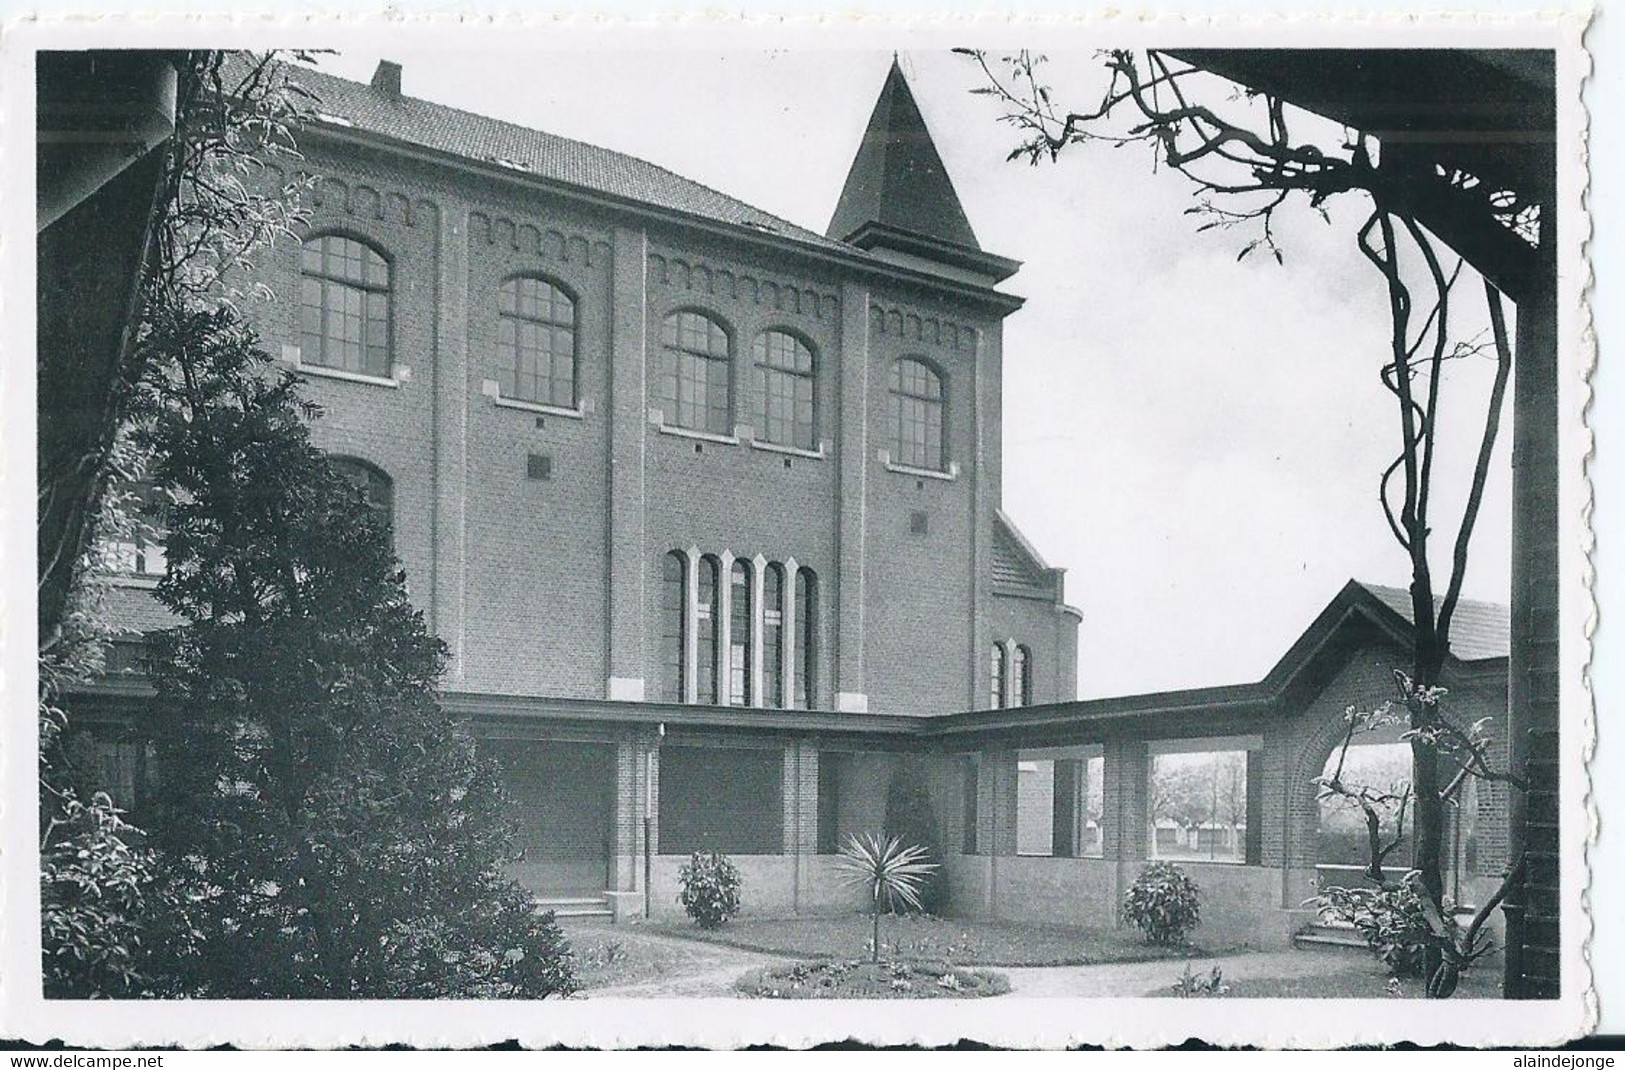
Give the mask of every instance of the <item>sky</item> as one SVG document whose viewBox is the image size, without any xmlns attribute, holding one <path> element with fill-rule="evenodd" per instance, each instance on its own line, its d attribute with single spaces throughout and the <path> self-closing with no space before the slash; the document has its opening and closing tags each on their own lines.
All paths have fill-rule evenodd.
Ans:
<svg viewBox="0 0 1625 1070">
<path fill-rule="evenodd" d="M 1351 198 L 1331 204 L 1330 223 L 1300 203 L 1283 209 L 1276 224 L 1285 264 L 1263 254 L 1236 259 L 1250 236 L 1219 230 L 1198 234 L 1188 179 L 1154 165 L 1148 146 L 1082 145 L 1041 166 L 1005 161 L 1016 140 L 992 98 L 969 92 L 982 82 L 974 62 L 943 51 L 903 51 L 900 61 L 982 247 L 1025 264 L 1003 288 L 1028 301 L 1004 326 L 1004 509 L 1051 566 L 1066 568 L 1066 601 L 1082 610 L 1078 657 L 1080 698 L 1257 681 L 1350 578 L 1406 587 L 1410 562 L 1389 533 L 1376 496 L 1377 479 L 1398 451 L 1398 408 L 1377 378 L 1389 341 L 1382 276 L 1358 254 L 1353 238 L 1368 209 Z M 529 49 L 345 54 L 320 58 L 321 69 L 365 81 L 381 57 L 403 63 L 405 93 L 640 156 L 814 231 L 825 230 L 893 53 L 848 48 L 741 52 Z M 1435 507 L 1435 574 L 1443 574 L 1477 446 L 1492 368 L 1480 358 L 1453 365 L 1446 380 Z M 1510 570 L 1510 403 L 1473 544 L 1465 595 L 1506 603 Z M 1049 54 L 1054 99 L 1081 108 L 1096 105 L 1104 84 L 1098 58 L 1084 51 Z M 1468 268 L 1457 285 L 1452 334 L 1470 338 L 1487 326 L 1481 283 Z M 1340 138 L 1342 129 L 1301 119 L 1296 129 Z M 1214 101 L 1224 104 L 1231 88 L 1213 81 Z"/>
</svg>

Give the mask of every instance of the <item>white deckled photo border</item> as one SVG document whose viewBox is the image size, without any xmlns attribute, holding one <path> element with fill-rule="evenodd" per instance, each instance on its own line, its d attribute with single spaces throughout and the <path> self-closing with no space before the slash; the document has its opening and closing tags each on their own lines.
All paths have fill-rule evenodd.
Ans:
<svg viewBox="0 0 1625 1070">
<path fill-rule="evenodd" d="M 1052 53 L 1109 47 L 1551 48 L 1557 55 L 1560 638 L 1563 995 L 1558 1001 L 1391 1000 L 1380 1007 L 1354 1000 L 1036 999 L 1014 994 L 983 1000 L 817 1001 L 598 998 L 534 1002 L 48 1001 L 41 991 L 35 721 L 28 715 L 36 689 L 34 587 L 24 578 L 36 561 L 31 509 L 8 508 L 0 521 L 0 694 L 8 711 L 0 741 L 0 1036 L 98 1047 L 235 1045 L 253 1049 L 403 1043 L 427 1048 L 468 1047 L 515 1040 L 528 1047 L 676 1045 L 729 1048 L 752 1044 L 799 1046 L 854 1038 L 874 1044 L 944 1045 L 963 1039 L 1016 1048 L 1166 1045 L 1194 1037 L 1219 1045 L 1323 1047 L 1394 1043 L 1530 1046 L 1559 1043 L 1595 1028 L 1597 1008 L 1586 950 L 1591 931 L 1587 851 L 1596 834 L 1588 767 L 1596 733 L 1589 669 L 1593 628 L 1589 402 L 1595 355 L 1588 299 L 1587 116 L 1580 97 L 1592 63 L 1582 41 L 1590 14 L 1297 16 L 1196 18 L 1121 13 L 1076 17 L 968 15 L 909 19 L 836 14 L 766 19 L 415 16 L 395 14 L 205 18 L 140 13 L 83 20 L 36 18 L 11 20 L 0 39 L 0 349 L 0 501 L 34 501 L 36 400 L 32 363 L 17 356 L 34 352 L 36 268 L 27 222 L 34 213 L 34 54 L 49 49 L 314 47 L 427 51 L 453 43 L 461 50 L 531 34 L 551 49 L 666 49 L 716 52 L 786 49 L 864 50 L 1041 47 Z M 692 444 L 775 465 L 834 466 L 825 450 L 752 450 L 717 438 Z M 575 415 L 539 406 L 524 419 Z"/>
</svg>

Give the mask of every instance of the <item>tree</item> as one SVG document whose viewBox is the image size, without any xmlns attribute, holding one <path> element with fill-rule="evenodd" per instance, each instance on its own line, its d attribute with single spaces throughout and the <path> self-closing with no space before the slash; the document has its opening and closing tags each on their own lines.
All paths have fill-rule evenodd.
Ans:
<svg viewBox="0 0 1625 1070">
<path fill-rule="evenodd" d="M 836 863 L 848 881 L 863 888 L 869 901 L 872 924 L 871 961 L 878 964 L 881 960 L 880 919 L 884 912 L 901 907 L 922 910 L 921 893 L 925 882 L 939 866 L 926 860 L 926 851 L 918 845 L 905 845 L 895 836 L 883 842 L 878 836 L 853 834 L 837 852 Z"/>
<path fill-rule="evenodd" d="M 164 513 L 168 567 L 156 595 L 183 623 L 151 635 L 150 674 L 156 692 L 148 717 L 163 776 L 150 827 L 171 881 L 189 891 L 185 925 L 198 933 L 194 948 L 164 964 L 189 996 L 232 998 L 542 997 L 574 990 L 568 947 L 550 915 L 539 915 L 499 868 L 511 854 L 494 765 L 479 756 L 465 725 L 442 710 L 435 691 L 445 652 L 410 602 L 385 526 L 357 490 L 310 442 L 296 376 L 279 372 L 232 310 L 171 310 L 153 323 L 142 344 L 158 349 L 138 426 L 171 501 Z"/>
<path fill-rule="evenodd" d="M 1409 666 L 1395 670 L 1397 700 L 1374 711 L 1351 711 L 1344 752 L 1358 735 L 1402 718 L 1412 753 L 1411 786 L 1405 799 L 1381 798 L 1382 792 L 1343 781 L 1339 770 L 1316 781 L 1321 791 L 1346 797 L 1368 815 L 1371 881 L 1383 888 L 1382 861 L 1400 842 L 1381 834 L 1378 805 L 1408 807 L 1414 817 L 1412 867 L 1405 880 L 1423 905 L 1434 940 L 1426 964 L 1430 995 L 1450 995 L 1459 969 L 1487 950 L 1477 945 L 1477 933 L 1523 868 L 1516 858 L 1501 888 L 1460 933 L 1444 913 L 1442 858 L 1446 808 L 1469 776 L 1502 781 L 1522 789 L 1518 776 L 1491 768 L 1487 725 L 1458 725 L 1441 707 L 1441 677 L 1500 420 L 1512 362 L 1500 291 L 1486 279 L 1483 286 L 1491 325 L 1490 340 L 1454 338 L 1449 313 L 1462 262 L 1447 270 L 1433 239 L 1416 218 L 1406 178 L 1377 167 L 1378 146 L 1365 134 L 1350 130 L 1340 146 L 1317 145 L 1294 137 L 1295 118 L 1277 96 L 1245 92 L 1225 106 L 1203 97 L 1205 73 L 1159 52 L 1110 51 L 1103 56 L 1107 83 L 1097 107 L 1075 112 L 1056 105 L 1043 73 L 1046 58 L 1027 51 L 993 60 L 979 51 L 959 50 L 977 63 L 986 83 L 971 91 L 996 98 L 1020 139 L 1008 158 L 1037 164 L 1084 143 L 1150 144 L 1157 160 L 1195 183 L 1196 203 L 1186 211 L 1200 220 L 1199 228 L 1250 231 L 1237 259 L 1263 249 L 1285 264 L 1273 227 L 1276 212 L 1290 202 L 1301 202 L 1325 216 L 1328 199 L 1354 193 L 1369 200 L 1370 214 L 1353 237 L 1359 253 L 1383 276 L 1391 337 L 1378 369 L 1398 414 L 1398 455 L 1378 481 L 1378 498 L 1390 530 L 1411 565 L 1412 640 Z M 1483 411 L 1475 464 L 1440 585 L 1430 555 L 1436 519 L 1432 514 L 1442 384 L 1447 363 L 1487 353 L 1495 362 L 1494 379 Z M 1528 241 L 1535 221 L 1514 195 L 1499 205 L 1491 194 L 1484 204 L 1493 217 Z"/>
<path fill-rule="evenodd" d="M 178 52 L 175 128 L 162 148 L 135 305 L 126 333 L 133 340 L 152 306 L 207 295 L 217 301 L 223 277 L 247 266 L 249 254 L 292 227 L 298 219 L 305 179 L 266 192 L 256 180 L 271 159 L 297 156 L 292 134 L 304 117 L 308 101 L 287 79 L 283 53 Z M 37 470 L 38 596 L 39 650 L 45 657 L 63 640 L 63 623 L 86 572 L 98 524 L 111 518 L 103 503 L 110 485 L 124 474 L 112 462 L 151 349 L 127 344 L 111 354 L 97 354 L 42 338 L 35 363 L 39 387 L 39 452 Z"/>
</svg>

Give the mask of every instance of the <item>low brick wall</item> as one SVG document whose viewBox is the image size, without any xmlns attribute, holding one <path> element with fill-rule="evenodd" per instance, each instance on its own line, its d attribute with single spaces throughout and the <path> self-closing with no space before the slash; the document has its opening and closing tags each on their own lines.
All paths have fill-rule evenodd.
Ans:
<svg viewBox="0 0 1625 1070">
<path fill-rule="evenodd" d="M 1116 887 L 1116 863 L 1093 858 L 1033 857 L 999 857 L 994 877 L 995 915 L 1002 919 L 1108 928 L 1115 923 Z"/>
<path fill-rule="evenodd" d="M 728 858 L 739 870 L 742 878 L 741 915 L 747 917 L 780 917 L 803 913 L 834 913 L 859 910 L 862 904 L 861 893 L 841 881 L 830 856 L 801 856 L 799 868 L 795 856 L 780 855 L 732 855 Z M 678 899 L 680 888 L 679 871 L 688 856 L 662 855 L 653 860 L 651 909 L 655 918 L 684 917 L 684 911 Z"/>
</svg>

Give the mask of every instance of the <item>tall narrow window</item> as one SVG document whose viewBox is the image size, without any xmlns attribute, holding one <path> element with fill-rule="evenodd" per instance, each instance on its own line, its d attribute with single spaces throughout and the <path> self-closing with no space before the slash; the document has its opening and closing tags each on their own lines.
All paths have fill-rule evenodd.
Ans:
<svg viewBox="0 0 1625 1070">
<path fill-rule="evenodd" d="M 763 578 L 762 611 L 763 679 L 764 705 L 775 708 L 783 708 L 785 701 L 783 682 L 783 628 L 784 620 L 783 603 L 784 589 L 783 566 L 775 563 L 766 566 Z"/>
<path fill-rule="evenodd" d="M 1032 662 L 1030 650 L 1025 645 L 1019 645 L 1014 648 L 1012 671 L 1012 681 L 1014 692 L 1014 705 L 1023 706 L 1032 704 Z"/>
<path fill-rule="evenodd" d="M 748 706 L 753 704 L 751 681 L 752 640 L 751 633 L 754 616 L 752 602 L 752 579 L 750 562 L 736 559 L 731 566 L 730 621 L 730 645 L 729 658 L 730 680 L 729 703 L 736 706 Z"/>
<path fill-rule="evenodd" d="M 659 397 L 664 421 L 669 425 L 718 434 L 731 434 L 731 354 L 728 334 L 720 324 L 702 313 L 682 310 L 667 316 L 664 323 Z"/>
<path fill-rule="evenodd" d="M 1007 672 L 1007 652 L 1001 643 L 994 643 L 991 654 L 990 695 L 990 708 L 998 709 L 1005 707 L 1005 688 Z"/>
<path fill-rule="evenodd" d="M 754 413 L 757 435 L 764 441 L 809 450 L 815 449 L 815 361 L 811 349 L 799 339 L 783 331 L 765 331 L 755 340 Z"/>
<path fill-rule="evenodd" d="M 498 295 L 497 379 L 502 397 L 572 408 L 576 402 L 576 309 L 574 301 L 557 286 L 541 278 L 521 277 L 503 282 Z"/>
<path fill-rule="evenodd" d="M 817 667 L 817 579 L 811 569 L 801 568 L 796 572 L 794 597 L 795 605 L 795 640 L 799 644 L 795 682 L 795 709 L 812 709 L 817 701 L 815 678 Z"/>
<path fill-rule="evenodd" d="M 687 561 L 682 553 L 673 550 L 663 558 L 661 587 L 660 680 L 659 697 L 661 701 L 677 703 L 685 700 L 685 658 L 687 613 Z"/>
<path fill-rule="evenodd" d="M 706 554 L 699 562 L 696 598 L 696 702 L 715 705 L 719 702 L 717 665 L 719 620 L 717 608 L 720 563 L 716 557 Z"/>
<path fill-rule="evenodd" d="M 389 339 L 390 265 L 378 251 L 350 237 L 327 235 L 305 240 L 301 252 L 301 362 L 380 377 L 390 375 Z"/>
<path fill-rule="evenodd" d="M 370 463 L 352 457 L 334 456 L 328 459 L 331 466 L 360 490 L 368 507 L 383 530 L 393 531 L 393 485 L 390 477 Z"/>
<path fill-rule="evenodd" d="M 944 390 L 941 377 L 928 365 L 918 360 L 905 358 L 895 362 L 892 369 L 890 387 L 890 415 L 893 461 L 898 464 L 936 471 L 948 469 L 943 437 Z"/>
</svg>

